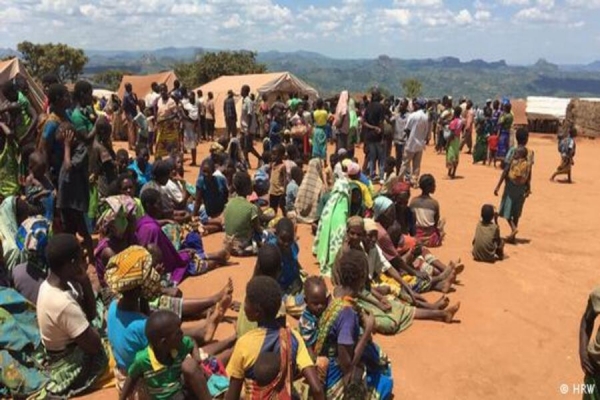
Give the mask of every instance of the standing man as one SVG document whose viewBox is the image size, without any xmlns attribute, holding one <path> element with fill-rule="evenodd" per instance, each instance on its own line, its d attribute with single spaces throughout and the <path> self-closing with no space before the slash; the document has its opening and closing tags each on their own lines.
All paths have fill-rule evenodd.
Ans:
<svg viewBox="0 0 600 400">
<path fill-rule="evenodd" d="M 254 141 L 257 125 L 254 108 L 254 103 L 250 96 L 250 87 L 247 85 L 243 85 L 241 89 L 242 101 L 242 106 L 240 123 L 243 142 L 243 151 L 245 159 L 250 168 L 249 153 L 253 154 L 258 160 L 257 169 L 260 165 L 261 157 L 254 147 Z"/>
<path fill-rule="evenodd" d="M 135 149 L 136 139 L 136 126 L 133 120 L 137 114 L 137 110 L 138 100 L 137 95 L 133 92 L 131 83 L 125 83 L 125 92 L 123 100 L 123 110 L 124 110 L 127 122 L 127 130 L 128 146 L 130 151 L 133 151 Z"/>
<path fill-rule="evenodd" d="M 423 152 L 426 146 L 426 142 L 429 132 L 429 116 L 425 113 L 426 101 L 423 99 L 418 99 L 413 105 L 414 111 L 407 119 L 405 132 L 409 135 L 406 142 L 401 169 L 398 176 L 402 177 L 408 174 L 411 176 L 410 182 L 415 188 L 418 184 L 421 164 Z"/>
<path fill-rule="evenodd" d="M 146 95 L 144 99 L 146 108 L 150 108 L 154 111 L 157 101 L 160 96 L 159 90 L 159 86 L 156 82 L 152 82 L 151 87 L 151 92 Z"/>
<path fill-rule="evenodd" d="M 229 90 L 228 93 L 227 98 L 224 102 L 224 115 L 226 126 L 227 132 L 229 139 L 234 138 L 237 134 L 237 114 L 233 90 Z"/>
<path fill-rule="evenodd" d="M 199 127 L 200 140 L 207 140 L 206 129 L 206 110 L 205 101 L 202 90 L 197 90 L 197 101 L 198 111 L 199 121 L 198 119 Z"/>
<path fill-rule="evenodd" d="M 206 101 L 205 106 L 205 114 L 206 132 L 208 140 L 214 140 L 215 124 L 215 110 L 214 97 L 212 92 L 208 92 Z"/>
<path fill-rule="evenodd" d="M 385 157 L 382 140 L 383 136 L 383 124 L 385 116 L 385 108 L 381 103 L 382 97 L 379 89 L 375 88 L 372 92 L 370 101 L 365 111 L 363 126 L 365 145 L 367 147 L 368 161 L 368 167 L 370 176 L 373 181 L 378 179 L 383 180 L 384 173 Z M 380 177 L 377 176 L 377 162 L 379 166 Z"/>
<path fill-rule="evenodd" d="M 392 121 L 394 121 L 394 129 L 393 144 L 395 149 L 396 161 L 396 173 L 398 175 L 402 164 L 403 156 L 407 138 L 406 127 L 409 115 L 408 110 L 408 99 L 404 98 L 399 100 L 398 113 L 392 117 Z"/>
<path fill-rule="evenodd" d="M 473 138 L 472 140 L 475 117 L 475 113 L 473 109 L 473 104 L 471 100 L 466 101 L 465 124 L 462 138 L 459 151 L 461 151 L 466 144 L 468 150 L 467 154 L 471 154 L 473 145 Z"/>
</svg>

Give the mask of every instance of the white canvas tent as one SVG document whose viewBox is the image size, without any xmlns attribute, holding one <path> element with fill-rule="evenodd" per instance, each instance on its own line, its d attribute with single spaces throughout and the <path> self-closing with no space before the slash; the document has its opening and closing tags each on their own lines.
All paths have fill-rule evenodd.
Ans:
<svg viewBox="0 0 600 400">
<path fill-rule="evenodd" d="M 528 119 L 553 120 L 563 121 L 565 118 L 568 105 L 571 99 L 569 98 L 546 97 L 534 96 L 529 96 L 527 99 L 527 103 L 526 112 Z"/>
<path fill-rule="evenodd" d="M 227 91 L 232 90 L 236 95 L 236 101 L 239 116 L 241 109 L 241 99 L 239 93 L 243 85 L 249 85 L 251 92 L 255 94 L 257 98 L 266 93 L 270 102 L 274 101 L 277 95 L 281 95 L 285 97 L 292 93 L 296 93 L 300 96 L 308 95 L 309 99 L 314 100 L 318 97 L 318 92 L 309 85 L 289 72 L 275 72 L 275 73 L 223 76 L 202 86 L 193 90 L 197 91 L 201 89 L 205 98 L 209 92 L 212 92 L 214 96 L 216 119 L 215 124 L 216 129 L 221 129 L 225 128 L 225 123 L 223 115 L 223 105 L 227 95 Z"/>
</svg>

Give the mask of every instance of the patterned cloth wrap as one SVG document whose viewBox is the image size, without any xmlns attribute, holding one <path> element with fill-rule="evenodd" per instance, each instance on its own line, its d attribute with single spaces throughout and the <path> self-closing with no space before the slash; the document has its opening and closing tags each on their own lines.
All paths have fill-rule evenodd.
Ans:
<svg viewBox="0 0 600 400">
<path fill-rule="evenodd" d="M 17 246 L 20 251 L 26 253 L 27 259 L 31 259 L 33 256 L 43 262 L 45 258 L 45 249 L 51 234 L 51 221 L 49 221 L 41 215 L 38 215 L 27 218 L 18 229 L 16 240 Z"/>
<path fill-rule="evenodd" d="M 144 211 L 139 210 L 135 201 L 132 197 L 125 195 L 117 195 L 108 197 L 102 200 L 101 204 L 99 205 L 100 215 L 96 224 L 99 233 L 103 235 L 107 235 L 110 224 L 120 219 L 127 219 L 131 216 L 139 217 Z"/>
</svg>

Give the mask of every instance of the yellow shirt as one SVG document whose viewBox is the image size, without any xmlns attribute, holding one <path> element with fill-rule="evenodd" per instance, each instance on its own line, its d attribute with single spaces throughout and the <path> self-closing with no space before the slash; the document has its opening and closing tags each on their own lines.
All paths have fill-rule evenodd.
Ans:
<svg viewBox="0 0 600 400">
<path fill-rule="evenodd" d="M 229 362 L 226 369 L 228 375 L 232 378 L 253 381 L 254 379 L 254 373 L 253 368 L 259 355 L 263 352 L 279 352 L 279 329 L 275 328 L 270 328 L 260 327 L 248 332 L 238 339 Z M 301 372 L 306 368 L 314 366 L 305 344 L 299 333 L 292 329 L 292 357 L 295 361 L 292 377 Z"/>
<path fill-rule="evenodd" d="M 327 111 L 320 109 L 322 110 L 318 110 L 314 111 L 313 115 L 315 126 L 324 126 L 327 124 L 328 116 L 329 116 Z"/>
</svg>

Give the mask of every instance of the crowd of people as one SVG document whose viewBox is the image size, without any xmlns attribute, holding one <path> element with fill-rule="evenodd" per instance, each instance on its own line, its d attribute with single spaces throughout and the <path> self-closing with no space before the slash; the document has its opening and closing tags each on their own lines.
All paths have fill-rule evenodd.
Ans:
<svg viewBox="0 0 600 400">
<path fill-rule="evenodd" d="M 434 176 L 420 171 L 425 146 L 431 141 L 439 153 L 445 153 L 449 179 L 454 179 L 464 146 L 475 162 L 501 164 L 501 174 L 495 193 L 505 186 L 500 207 L 484 204 L 473 242 L 473 259 L 492 263 L 504 259 L 504 244 L 497 221 L 499 215 L 508 221 L 512 230 L 506 241 L 514 243 L 525 200 L 530 193 L 534 153 L 527 148 L 528 132 L 520 128 L 513 134 L 510 102 L 495 100 L 478 109 L 466 98 L 456 105 L 449 96 L 439 102 L 422 99 L 384 99 L 376 88 L 369 98 L 353 99 L 346 90 L 330 102 L 292 94 L 289 99 L 254 98 L 247 84 L 241 88 L 242 105 L 239 119 L 233 90 L 223 106 L 227 132 L 216 135 L 214 95 L 153 84 L 151 93 L 135 93 L 129 84 L 122 100 L 100 105 L 87 81 L 76 82 L 72 93 L 50 76 L 44 80 L 47 103 L 39 115 L 27 102 L 27 87 L 11 80 L 2 89 L 7 102 L 0 110 L 0 206 L 2 338 L 0 365 L 13 373 L 0 376 L 2 394 L 14 396 L 46 395 L 69 397 L 94 390 L 113 378 L 122 399 L 239 398 L 243 391 L 247 399 L 311 397 L 317 399 L 361 398 L 390 399 L 394 388 L 390 360 L 373 340 L 373 333 L 396 335 L 420 319 L 452 323 L 461 303 L 452 304 L 446 294 L 454 290 L 465 267 L 459 258 L 444 263 L 434 253 L 446 236 Z M 183 281 L 235 263 L 235 257 L 253 257 L 257 261 L 241 305 L 232 300 L 233 282 L 204 297 L 184 297 L 177 286 Z M 299 260 L 298 224 L 309 224 L 314 235 L 312 251 L 319 265 L 320 275 L 308 277 Z M 196 166 L 198 144 L 209 141 L 210 154 L 201 161 L 195 186 L 184 179 L 184 159 Z M 228 310 L 238 312 L 235 335 L 220 341 L 213 337 Z M 572 130 L 559 146 L 562 157 L 560 172 L 569 174 L 575 152 Z M 206 249 L 203 238 L 221 231 L 225 239 L 219 248 Z M 112 147 L 120 132 L 126 132 L 128 150 Z M 442 294 L 432 303 L 422 295 L 431 290 Z M 364 162 L 360 164 L 357 149 L 364 148 Z M 126 124 L 116 121 L 122 107 Z M 256 169 L 250 166 L 251 153 L 257 160 Z M 254 147 L 262 141 L 262 154 Z"/>
</svg>

